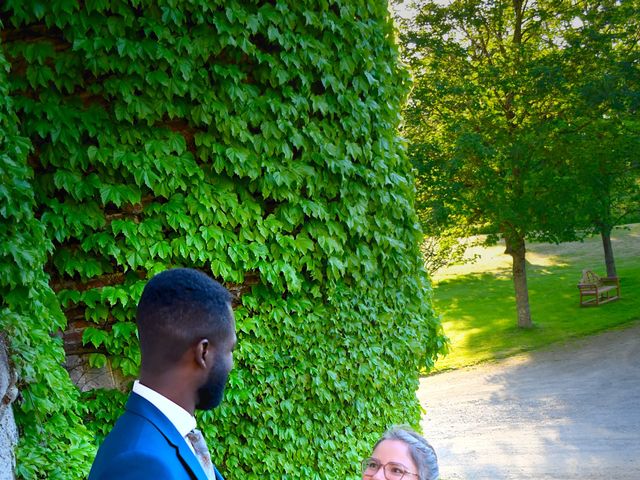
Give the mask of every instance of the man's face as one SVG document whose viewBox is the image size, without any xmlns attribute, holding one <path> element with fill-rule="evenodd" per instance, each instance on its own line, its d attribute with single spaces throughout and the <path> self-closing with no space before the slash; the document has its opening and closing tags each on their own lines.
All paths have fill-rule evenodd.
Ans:
<svg viewBox="0 0 640 480">
<path fill-rule="evenodd" d="M 230 372 L 233 367 L 233 351 L 236 345 L 235 322 L 232 313 L 231 318 L 230 327 L 225 338 L 218 342 L 217 347 L 212 351 L 213 359 L 212 366 L 206 381 L 198 390 L 198 401 L 196 405 L 196 409 L 203 410 L 209 410 L 218 406 L 223 399 L 224 391 L 228 378 Z"/>
</svg>

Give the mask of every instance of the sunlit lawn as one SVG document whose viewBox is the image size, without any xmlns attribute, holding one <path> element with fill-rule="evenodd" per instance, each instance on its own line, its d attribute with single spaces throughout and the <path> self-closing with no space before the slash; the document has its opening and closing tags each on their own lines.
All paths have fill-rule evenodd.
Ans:
<svg viewBox="0 0 640 480">
<path fill-rule="evenodd" d="M 435 371 L 456 368 L 512 355 L 519 352 L 536 349 L 574 337 L 584 336 L 615 327 L 640 319 L 640 224 L 635 224 L 628 230 L 616 230 L 612 238 L 618 274 L 621 280 L 621 299 L 596 307 L 580 307 L 577 285 L 583 269 L 588 268 L 601 275 L 605 274 L 602 246 L 599 236 L 584 241 L 558 245 L 544 244 L 529 244 L 527 258 L 529 294 L 534 328 L 530 330 L 519 329 L 516 325 L 515 299 L 510 274 L 510 257 L 503 254 L 504 246 L 474 249 L 482 256 L 475 264 L 452 267 L 433 276 L 436 309 L 442 316 L 445 332 L 451 341 L 451 352 L 436 363 Z"/>
</svg>

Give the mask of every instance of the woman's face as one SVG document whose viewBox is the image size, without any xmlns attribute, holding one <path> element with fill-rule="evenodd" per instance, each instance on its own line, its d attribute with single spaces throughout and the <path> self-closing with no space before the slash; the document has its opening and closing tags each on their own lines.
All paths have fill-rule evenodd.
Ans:
<svg viewBox="0 0 640 480">
<path fill-rule="evenodd" d="M 403 479 L 412 479 L 417 478 L 417 467 L 412 459 L 408 445 L 404 442 L 400 440 L 384 440 L 373 451 L 371 458 L 379 465 L 384 466 L 390 463 L 395 464 L 387 467 L 388 473 L 392 475 L 391 478 L 389 475 L 385 476 L 384 467 L 379 468 L 373 475 L 369 474 L 365 471 L 363 474 L 363 480 L 391 480 L 402 477 L 397 467 L 409 473 L 405 474 Z"/>
</svg>

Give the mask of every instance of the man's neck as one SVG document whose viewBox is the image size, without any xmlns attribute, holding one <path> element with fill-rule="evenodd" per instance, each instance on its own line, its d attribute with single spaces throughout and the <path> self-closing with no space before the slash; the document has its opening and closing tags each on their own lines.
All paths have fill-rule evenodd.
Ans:
<svg viewBox="0 0 640 480">
<path fill-rule="evenodd" d="M 165 397 L 188 412 L 193 416 L 195 411 L 195 400 L 189 392 L 189 388 L 185 386 L 184 382 L 177 383 L 172 376 L 168 379 L 168 375 L 159 376 L 157 375 L 146 375 L 141 371 L 139 382 L 145 386 Z"/>
</svg>

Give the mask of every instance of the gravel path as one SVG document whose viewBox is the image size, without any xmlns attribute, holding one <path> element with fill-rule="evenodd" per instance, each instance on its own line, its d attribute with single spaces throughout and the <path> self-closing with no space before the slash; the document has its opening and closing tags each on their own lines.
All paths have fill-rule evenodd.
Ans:
<svg viewBox="0 0 640 480">
<path fill-rule="evenodd" d="M 493 363 L 423 378 L 417 395 L 426 411 L 423 426 L 425 434 L 438 453 L 442 480 L 467 479 L 563 479 L 601 479 L 640 480 L 640 321 L 627 327 Z"/>
</svg>

